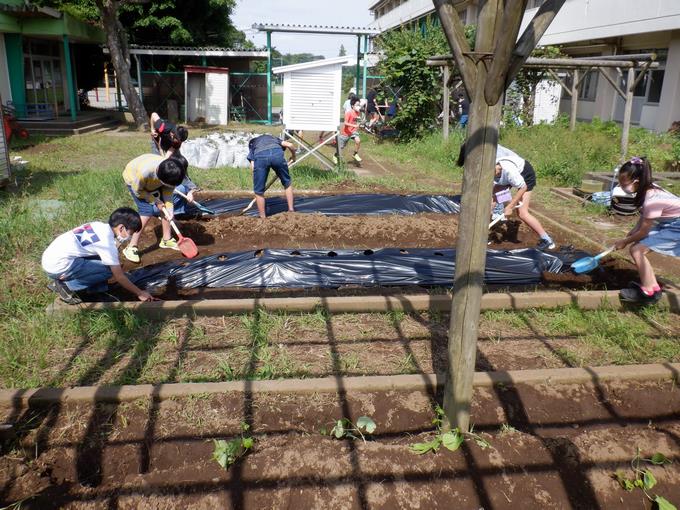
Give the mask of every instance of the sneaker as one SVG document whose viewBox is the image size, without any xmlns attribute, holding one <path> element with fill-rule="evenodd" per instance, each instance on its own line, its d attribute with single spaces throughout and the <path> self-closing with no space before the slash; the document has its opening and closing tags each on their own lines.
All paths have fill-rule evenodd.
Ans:
<svg viewBox="0 0 680 510">
<path fill-rule="evenodd" d="M 353 156 L 353 159 L 357 162 L 362 162 L 362 158 L 357 154 L 359 153 L 355 153 Z"/>
<path fill-rule="evenodd" d="M 655 292 L 650 296 L 643 292 L 639 283 L 634 283 L 630 288 L 622 289 L 619 293 L 619 297 L 621 301 L 649 305 L 654 304 L 660 300 L 662 296 L 662 289 Z"/>
<path fill-rule="evenodd" d="M 136 263 L 140 263 L 140 258 L 138 248 L 137 246 L 127 246 L 122 252 L 125 258 L 130 261 Z"/>
<path fill-rule="evenodd" d="M 555 249 L 556 246 L 553 240 L 540 239 L 536 247 L 537 249 L 542 251 L 545 250 L 550 250 Z"/>
<path fill-rule="evenodd" d="M 179 248 L 177 243 L 175 239 L 171 238 L 167 240 L 162 240 L 159 244 L 159 248 L 166 249 L 171 249 L 179 251 Z"/>
<path fill-rule="evenodd" d="M 76 292 L 69 289 L 67 285 L 63 281 L 59 280 L 54 280 L 48 284 L 48 289 L 56 292 L 60 299 L 67 304 L 73 305 L 82 303 L 82 299 L 78 296 Z"/>
<path fill-rule="evenodd" d="M 336 155 L 333 155 L 332 158 L 333 163 L 336 165 L 338 165 L 339 161 Z"/>
</svg>

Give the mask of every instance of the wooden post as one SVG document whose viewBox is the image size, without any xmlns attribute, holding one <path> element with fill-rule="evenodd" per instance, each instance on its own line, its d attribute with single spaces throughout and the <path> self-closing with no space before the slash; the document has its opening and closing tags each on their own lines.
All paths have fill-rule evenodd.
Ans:
<svg viewBox="0 0 680 510">
<path fill-rule="evenodd" d="M 485 268 L 489 221 L 502 103 L 501 99 L 504 87 L 485 87 L 492 82 L 507 83 L 513 69 L 519 69 L 565 0 L 545 0 L 512 51 L 508 51 L 500 42 L 513 39 L 503 33 L 517 33 L 517 26 L 500 26 L 504 23 L 519 23 L 526 1 L 487 0 L 481 3 L 474 53 L 470 52 L 469 46 L 463 36 L 463 26 L 451 0 L 433 0 L 438 16 L 471 100 L 471 111 L 466 148 L 458 237 L 448 350 L 448 371 L 444 395 L 444 429 L 457 427 L 463 431 L 469 430 L 473 377 L 476 357 L 478 326 Z M 484 60 L 493 57 L 491 65 Z"/>
<path fill-rule="evenodd" d="M 443 80 L 444 84 L 443 93 L 443 137 L 446 141 L 449 137 L 449 129 L 450 107 L 450 99 L 449 82 L 450 70 L 448 64 L 445 64 L 443 70 Z"/>
<path fill-rule="evenodd" d="M 572 80 L 571 103 L 570 127 L 570 131 L 574 131 L 576 126 L 576 122 L 578 103 L 579 70 L 575 69 L 572 74 L 573 82 Z"/>
<path fill-rule="evenodd" d="M 633 101 L 634 97 L 635 81 L 635 69 L 631 67 L 627 70 L 626 94 L 626 98 L 622 130 L 621 147 L 621 155 L 622 161 L 626 159 L 628 147 L 630 127 L 631 122 Z"/>
</svg>

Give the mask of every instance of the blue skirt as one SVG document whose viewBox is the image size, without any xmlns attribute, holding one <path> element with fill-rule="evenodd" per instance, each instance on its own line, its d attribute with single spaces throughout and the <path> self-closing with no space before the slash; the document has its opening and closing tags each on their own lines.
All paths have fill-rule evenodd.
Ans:
<svg viewBox="0 0 680 510">
<path fill-rule="evenodd" d="M 654 251 L 662 254 L 676 257 L 680 257 L 680 217 L 665 220 L 661 220 L 655 225 L 646 238 L 639 242 Z"/>
</svg>

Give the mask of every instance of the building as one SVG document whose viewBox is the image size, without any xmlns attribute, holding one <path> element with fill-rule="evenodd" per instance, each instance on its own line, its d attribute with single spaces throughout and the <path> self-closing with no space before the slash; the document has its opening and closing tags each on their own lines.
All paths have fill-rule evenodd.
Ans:
<svg viewBox="0 0 680 510">
<path fill-rule="evenodd" d="M 680 2 L 676 0 L 647 0 L 643 3 L 636 0 L 567 0 L 541 40 L 540 45 L 559 45 L 568 56 L 577 57 L 655 52 L 658 56 L 659 68 L 649 71 L 636 87 L 632 123 L 656 131 L 666 131 L 674 121 L 680 120 Z M 580 89 L 577 119 L 590 121 L 595 117 L 622 122 L 624 101 L 618 96 L 609 83 L 595 72 L 590 72 Z M 385 32 L 406 24 L 417 23 L 434 14 L 432 0 L 380 0 L 370 7 L 374 17 L 371 26 Z M 464 23 L 473 24 L 477 20 L 478 0 L 463 0 L 455 3 Z M 529 0 L 522 27 L 527 26 L 543 0 Z M 562 97 L 560 111 L 569 112 L 569 97 Z M 617 77 L 621 84 L 625 78 Z"/>
<path fill-rule="evenodd" d="M 52 119 L 61 115 L 68 115 L 75 122 L 79 110 L 75 50 L 74 46 L 82 44 L 102 44 L 105 39 L 102 30 L 53 9 L 35 6 L 21 0 L 0 0 L 0 93 L 4 105 L 11 101 L 19 118 L 40 119 Z"/>
</svg>

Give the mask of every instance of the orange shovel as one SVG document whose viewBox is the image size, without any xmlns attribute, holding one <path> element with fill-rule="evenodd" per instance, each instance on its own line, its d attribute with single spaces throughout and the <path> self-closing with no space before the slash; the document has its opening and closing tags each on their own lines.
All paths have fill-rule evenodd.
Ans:
<svg viewBox="0 0 680 510">
<path fill-rule="evenodd" d="M 182 254 L 187 258 L 195 258 L 198 254 L 198 249 L 193 240 L 189 238 L 182 236 L 179 230 L 174 221 L 170 219 L 170 215 L 164 206 L 162 209 L 166 217 L 170 223 L 178 238 L 178 246 Z"/>
</svg>

